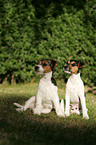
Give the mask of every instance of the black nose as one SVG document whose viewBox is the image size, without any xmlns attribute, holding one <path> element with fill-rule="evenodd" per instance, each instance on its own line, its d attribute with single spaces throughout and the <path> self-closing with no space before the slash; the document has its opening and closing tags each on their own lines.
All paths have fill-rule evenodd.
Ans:
<svg viewBox="0 0 96 145">
<path fill-rule="evenodd" d="M 39 70 L 39 66 L 35 66 L 35 71 L 38 71 Z"/>
<path fill-rule="evenodd" d="M 67 64 L 66 66 L 64 66 L 65 69 L 69 69 L 68 68 Z"/>
</svg>

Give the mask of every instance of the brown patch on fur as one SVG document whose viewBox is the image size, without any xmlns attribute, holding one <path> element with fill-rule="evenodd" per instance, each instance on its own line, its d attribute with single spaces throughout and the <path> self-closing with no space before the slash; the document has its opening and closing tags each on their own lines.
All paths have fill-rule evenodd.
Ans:
<svg viewBox="0 0 96 145">
<path fill-rule="evenodd" d="M 78 66 L 71 66 L 76 63 L 75 62 L 75 61 L 70 62 L 69 60 L 68 62 L 70 70 L 73 74 L 77 74 L 78 70 Z"/>
<path fill-rule="evenodd" d="M 48 65 L 42 68 L 44 68 L 44 73 L 52 72 L 51 71 L 51 67 Z"/>
<path fill-rule="evenodd" d="M 73 66 L 75 67 L 71 66 L 70 69 L 71 67 L 71 71 L 73 74 L 77 74 L 78 70 L 78 66 Z"/>
<path fill-rule="evenodd" d="M 71 60 L 72 61 L 69 60 L 67 64 L 70 69 L 70 70 L 73 74 L 77 74 L 79 69 L 80 68 L 86 67 L 85 66 L 84 62 L 83 64 L 79 59 L 79 61 Z"/>
<path fill-rule="evenodd" d="M 75 61 L 72 61 L 71 64 L 75 64 Z"/>
<path fill-rule="evenodd" d="M 44 69 L 44 73 L 52 72 L 51 71 L 51 65 L 50 67 L 48 63 L 45 59 L 42 63 L 42 65 Z"/>
<path fill-rule="evenodd" d="M 53 71 L 54 69 L 57 65 L 57 61 L 56 61 L 52 59 L 43 59 L 43 58 L 38 61 L 38 62 L 41 66 L 42 64 L 43 70 L 44 68 L 44 73 L 47 73 Z"/>
<path fill-rule="evenodd" d="M 42 66 L 44 64 L 48 65 L 48 63 L 45 59 L 42 63 Z"/>
</svg>

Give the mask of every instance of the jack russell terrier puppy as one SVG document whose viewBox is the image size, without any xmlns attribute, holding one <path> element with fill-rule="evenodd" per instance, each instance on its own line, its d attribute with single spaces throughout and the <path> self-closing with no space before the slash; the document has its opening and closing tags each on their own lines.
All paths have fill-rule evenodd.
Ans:
<svg viewBox="0 0 96 145">
<path fill-rule="evenodd" d="M 68 80 L 66 86 L 65 102 L 66 101 L 65 115 L 68 116 L 71 114 L 69 113 L 75 113 L 79 114 L 81 113 L 80 110 L 80 106 L 79 106 L 81 102 L 83 117 L 83 118 L 88 119 L 89 119 L 89 117 L 87 113 L 86 103 L 84 93 L 84 86 L 83 82 L 80 77 L 80 74 L 79 69 L 84 67 L 85 66 L 82 62 L 74 60 L 71 60 L 67 62 L 67 63 L 64 67 L 64 72 L 67 73 L 71 74 L 71 75 Z"/>
<path fill-rule="evenodd" d="M 35 66 L 35 71 L 37 74 L 41 74 L 42 75 L 42 79 L 41 77 L 38 88 L 36 98 L 35 96 L 31 97 L 28 101 L 26 101 L 24 106 L 21 105 L 17 103 L 14 103 L 15 106 L 19 107 L 19 108 L 15 110 L 20 111 L 24 111 L 29 108 L 31 108 L 32 109 L 34 114 L 36 114 L 40 115 L 42 113 L 47 113 L 51 112 L 52 108 L 54 107 L 56 112 L 58 116 L 63 116 L 64 118 L 64 103 L 62 98 L 61 103 L 59 103 L 58 90 L 56 82 L 52 75 L 55 67 L 57 66 L 57 62 L 55 60 L 51 59 L 40 59 L 38 65 Z"/>
</svg>

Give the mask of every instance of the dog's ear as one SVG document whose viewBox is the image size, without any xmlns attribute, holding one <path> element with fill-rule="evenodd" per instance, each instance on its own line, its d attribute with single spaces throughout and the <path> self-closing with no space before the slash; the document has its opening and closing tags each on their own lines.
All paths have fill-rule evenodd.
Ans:
<svg viewBox="0 0 96 145">
<path fill-rule="evenodd" d="M 56 61 L 52 59 L 50 59 L 51 61 L 51 69 L 54 70 L 54 69 L 57 65 L 57 61 Z"/>
<path fill-rule="evenodd" d="M 78 63 L 78 68 L 82 68 L 85 67 L 85 64 L 79 60 Z"/>
<path fill-rule="evenodd" d="M 39 59 L 38 61 L 38 65 L 39 64 L 42 59 Z"/>
<path fill-rule="evenodd" d="M 42 57 L 38 62 L 38 65 L 43 59 Z"/>
</svg>

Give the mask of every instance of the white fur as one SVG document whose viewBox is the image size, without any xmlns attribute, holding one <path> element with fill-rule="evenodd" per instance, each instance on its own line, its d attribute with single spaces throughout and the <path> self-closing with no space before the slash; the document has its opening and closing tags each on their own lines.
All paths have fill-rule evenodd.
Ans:
<svg viewBox="0 0 96 145">
<path fill-rule="evenodd" d="M 43 77 L 41 79 L 39 83 L 37 93 L 35 98 L 35 96 L 31 97 L 28 101 L 27 100 L 25 104 L 22 109 L 22 106 L 19 107 L 17 103 L 15 103 L 13 104 L 20 108 L 17 109 L 17 111 L 24 111 L 28 108 L 31 108 L 32 109 L 34 114 L 38 114 L 40 115 L 42 113 L 49 113 L 52 109 L 54 107 L 56 112 L 58 116 L 64 116 L 64 103 L 62 99 L 61 104 L 59 103 L 58 90 L 57 86 L 56 86 L 51 82 L 52 72 L 47 73 L 43 74 Z M 40 68 L 40 71 L 42 71 L 42 68 Z"/>
<path fill-rule="evenodd" d="M 43 74 L 44 69 L 41 64 L 40 65 L 36 65 L 39 67 L 38 72 L 35 73 L 39 74 Z"/>
<path fill-rule="evenodd" d="M 87 113 L 88 108 L 87 110 L 86 105 L 84 93 L 84 87 L 83 82 L 80 77 L 80 73 L 76 74 L 78 75 L 73 74 L 70 76 L 67 82 L 66 87 L 66 93 L 65 97 L 66 103 L 65 115 L 68 116 L 70 115 L 70 103 L 74 105 L 78 104 L 79 106 L 79 97 L 80 99 L 82 108 L 83 118 L 88 119 L 89 119 L 89 117 Z M 79 110 L 77 109 L 77 114 L 80 114 L 80 112 L 78 112 Z"/>
</svg>

